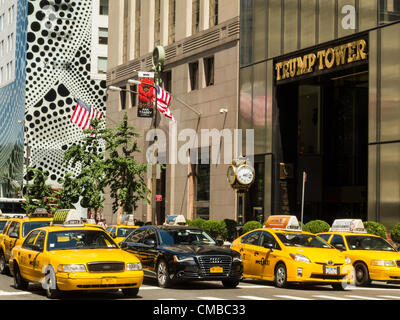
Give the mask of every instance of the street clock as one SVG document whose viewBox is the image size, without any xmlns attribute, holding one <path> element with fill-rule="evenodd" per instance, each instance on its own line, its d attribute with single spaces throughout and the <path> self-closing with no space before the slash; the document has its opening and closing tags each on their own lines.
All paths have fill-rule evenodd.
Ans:
<svg viewBox="0 0 400 320">
<path fill-rule="evenodd" d="M 227 179 L 233 189 L 237 190 L 240 195 L 248 191 L 255 179 L 255 171 L 248 160 L 233 160 L 231 165 L 228 168 L 227 175 Z"/>
<path fill-rule="evenodd" d="M 153 51 L 152 58 L 153 67 L 154 67 L 156 71 L 159 68 L 164 64 L 165 58 L 165 51 L 163 46 L 156 46 Z"/>
</svg>

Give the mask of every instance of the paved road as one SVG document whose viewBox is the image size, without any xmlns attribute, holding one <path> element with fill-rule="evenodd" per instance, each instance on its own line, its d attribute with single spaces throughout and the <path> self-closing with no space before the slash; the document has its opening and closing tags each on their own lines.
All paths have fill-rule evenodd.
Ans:
<svg viewBox="0 0 400 320">
<path fill-rule="evenodd" d="M 400 285 L 390 285 L 378 282 L 374 282 L 368 287 L 347 289 L 343 291 L 338 291 L 334 290 L 328 285 L 294 285 L 287 289 L 278 289 L 270 282 L 246 279 L 241 282 L 237 288 L 233 289 L 225 289 L 220 282 L 199 282 L 183 283 L 178 285 L 171 289 L 163 289 L 158 287 L 155 280 L 145 279 L 144 283 L 140 289 L 138 296 L 133 300 L 248 300 L 337 300 L 400 300 Z M 47 300 L 45 294 L 40 285 L 31 283 L 27 291 L 16 290 L 13 285 L 13 277 L 6 275 L 0 275 L 0 300 Z M 87 293 L 74 292 L 72 293 L 64 294 L 63 299 L 96 300 L 117 300 L 126 299 L 121 292 L 109 292 Z"/>
</svg>

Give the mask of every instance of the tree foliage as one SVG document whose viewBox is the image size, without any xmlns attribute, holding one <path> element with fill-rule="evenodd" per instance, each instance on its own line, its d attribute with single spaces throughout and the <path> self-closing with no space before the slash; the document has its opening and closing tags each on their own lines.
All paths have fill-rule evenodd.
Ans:
<svg viewBox="0 0 400 320">
<path fill-rule="evenodd" d="M 33 168 L 27 168 L 27 180 L 33 182 L 27 184 L 26 188 L 25 203 L 22 204 L 22 208 L 26 211 L 27 214 L 33 213 L 37 208 L 44 208 L 53 215 L 56 210 L 56 206 L 58 191 L 52 189 L 50 185 L 46 184 L 48 178 L 48 174 L 41 170 Z"/>
</svg>

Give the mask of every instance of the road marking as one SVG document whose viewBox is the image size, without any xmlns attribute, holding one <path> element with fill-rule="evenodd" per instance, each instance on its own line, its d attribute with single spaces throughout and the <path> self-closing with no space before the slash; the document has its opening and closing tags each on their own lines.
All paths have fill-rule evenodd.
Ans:
<svg viewBox="0 0 400 320">
<path fill-rule="evenodd" d="M 178 299 L 170 298 L 160 298 L 158 299 L 156 300 L 176 300 Z"/>
<path fill-rule="evenodd" d="M 142 286 L 141 285 L 140 290 L 146 290 L 159 289 L 163 289 L 159 287 L 145 286 L 146 287 Z"/>
<path fill-rule="evenodd" d="M 313 297 L 325 299 L 338 300 L 351 300 L 353 299 L 338 297 L 333 296 L 319 295 L 313 295 Z"/>
<path fill-rule="evenodd" d="M 212 297 L 198 297 L 198 299 L 205 300 L 225 300 L 227 299 Z"/>
<path fill-rule="evenodd" d="M 238 296 L 238 298 L 241 298 L 251 300 L 272 300 L 272 299 L 260 297 L 254 296 Z"/>
<path fill-rule="evenodd" d="M 274 297 L 282 298 L 285 299 L 300 300 L 312 300 L 312 299 L 301 297 L 292 296 L 284 295 L 274 295 Z"/>
<path fill-rule="evenodd" d="M 356 298 L 356 299 L 369 300 L 384 300 L 386 299 L 378 298 L 368 297 L 364 296 L 348 295 L 347 296 L 347 297 Z"/>
<path fill-rule="evenodd" d="M 398 296 L 384 296 L 383 295 L 379 296 L 379 297 L 391 299 L 400 299 L 400 297 Z"/>
<path fill-rule="evenodd" d="M 250 288 L 248 289 L 253 288 L 268 289 L 272 289 L 276 288 L 271 286 L 255 285 L 238 285 L 237 288 L 245 288 L 243 289 Z"/>
<path fill-rule="evenodd" d="M 5 292 L 7 291 L 0 290 L 0 296 L 5 296 L 18 295 L 22 295 L 33 294 L 30 292 Z"/>
</svg>

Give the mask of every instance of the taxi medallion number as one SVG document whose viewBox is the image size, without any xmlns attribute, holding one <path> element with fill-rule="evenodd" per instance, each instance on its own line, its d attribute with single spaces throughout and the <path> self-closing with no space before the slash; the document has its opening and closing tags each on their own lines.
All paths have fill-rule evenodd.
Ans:
<svg viewBox="0 0 400 320">
<path fill-rule="evenodd" d="M 210 268 L 210 273 L 223 273 L 223 268 L 219 266 L 215 266 Z"/>
<path fill-rule="evenodd" d="M 333 275 L 337 275 L 338 273 L 338 268 L 334 267 L 330 267 L 326 266 L 324 268 L 324 273 L 326 274 Z"/>
</svg>

